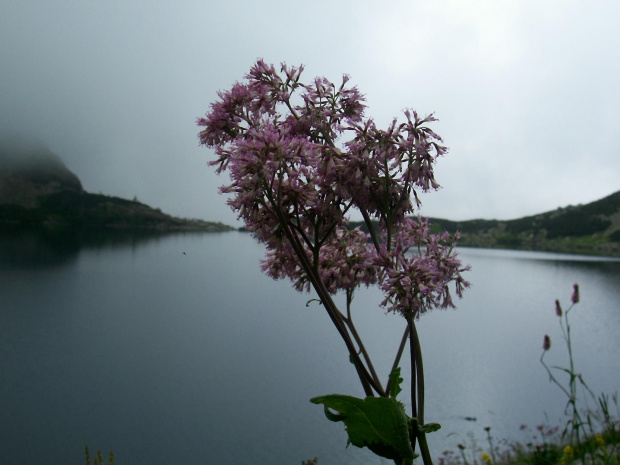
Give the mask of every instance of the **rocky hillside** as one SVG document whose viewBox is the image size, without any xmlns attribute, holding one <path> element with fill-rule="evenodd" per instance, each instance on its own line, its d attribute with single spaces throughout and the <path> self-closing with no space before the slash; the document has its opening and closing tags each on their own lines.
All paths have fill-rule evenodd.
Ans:
<svg viewBox="0 0 620 465">
<path fill-rule="evenodd" d="M 77 176 L 66 167 L 60 158 L 42 147 L 27 148 L 4 144 L 0 144 L 0 229 L 15 226 L 64 226 L 99 227 L 122 229 L 135 228 L 172 231 L 178 230 L 222 231 L 232 229 L 220 223 L 176 218 L 136 201 L 131 201 L 115 197 L 89 193 L 83 190 L 81 183 Z"/>
</svg>

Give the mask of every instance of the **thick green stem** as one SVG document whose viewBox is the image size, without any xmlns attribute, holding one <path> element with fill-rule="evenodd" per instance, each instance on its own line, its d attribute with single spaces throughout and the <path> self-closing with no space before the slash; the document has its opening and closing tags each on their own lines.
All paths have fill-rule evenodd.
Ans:
<svg viewBox="0 0 620 465">
<path fill-rule="evenodd" d="M 415 346 L 416 364 L 416 373 L 418 381 L 418 388 L 417 392 L 418 404 L 418 418 L 420 423 L 424 424 L 424 384 L 423 363 L 420 343 L 414 320 L 410 321 L 410 332 L 413 336 L 413 342 Z"/>
<path fill-rule="evenodd" d="M 410 315 L 408 325 L 409 332 L 410 352 L 411 376 L 411 385 L 410 389 L 411 393 L 411 410 L 412 422 L 410 434 L 410 440 L 413 452 L 415 453 L 418 427 L 419 422 L 417 416 L 417 371 L 416 364 L 417 358 L 415 352 L 415 345 L 413 342 L 414 337 L 413 334 L 413 317 Z"/>
<path fill-rule="evenodd" d="M 432 465 L 432 460 L 426 439 L 425 432 L 421 431 L 418 426 L 424 425 L 424 380 L 422 356 L 420 343 L 414 320 L 414 316 L 410 314 L 409 321 L 409 331 L 411 364 L 411 389 L 412 411 L 413 422 L 411 435 L 414 435 L 420 446 L 420 452 L 425 465 Z M 412 439 L 412 447 L 415 452 L 415 439 Z"/>
</svg>

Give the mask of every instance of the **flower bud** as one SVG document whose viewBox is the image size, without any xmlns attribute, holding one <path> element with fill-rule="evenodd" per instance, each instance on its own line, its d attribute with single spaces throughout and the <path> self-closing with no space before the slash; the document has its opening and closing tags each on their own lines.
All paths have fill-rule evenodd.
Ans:
<svg viewBox="0 0 620 465">
<path fill-rule="evenodd" d="M 573 286 L 573 293 L 571 297 L 571 301 L 574 303 L 578 303 L 579 301 L 579 287 L 577 283 L 576 282 Z"/>
<path fill-rule="evenodd" d="M 543 347 L 544 351 L 548 351 L 550 349 L 551 345 L 551 341 L 549 336 L 545 334 L 544 338 Z"/>
<path fill-rule="evenodd" d="M 555 307 L 556 315 L 559 317 L 563 316 L 562 315 L 562 308 L 561 308 L 559 300 L 556 299 L 555 302 Z"/>
</svg>

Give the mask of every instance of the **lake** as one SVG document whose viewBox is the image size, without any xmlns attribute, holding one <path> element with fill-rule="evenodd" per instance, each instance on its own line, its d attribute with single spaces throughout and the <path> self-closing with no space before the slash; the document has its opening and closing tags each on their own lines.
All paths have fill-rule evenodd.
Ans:
<svg viewBox="0 0 620 465">
<path fill-rule="evenodd" d="M 390 463 L 363 449 L 347 448 L 343 424 L 328 422 L 321 407 L 308 402 L 311 397 L 333 393 L 364 396 L 345 349 L 322 306 L 307 302 L 312 296 L 296 293 L 286 281 L 273 281 L 259 271 L 264 248 L 246 233 L 231 232 L 158 236 L 61 234 L 48 237 L 32 233 L 0 235 L 0 464 L 5 465 L 41 463 L 83 464 L 83 448 L 113 450 L 118 464 L 294 464 L 318 456 L 320 465 Z M 455 310 L 435 311 L 419 319 L 419 328 L 427 379 L 426 421 L 442 423 L 442 429 L 428 436 L 436 459 L 443 450 L 468 441 L 468 433 L 482 439 L 487 425 L 496 438 L 526 440 L 519 425 L 560 424 L 566 400 L 559 389 L 550 383 L 539 361 L 544 333 L 550 335 L 553 345 L 545 360 L 565 366 L 567 362 L 553 301 L 558 297 L 567 309 L 574 282 L 581 284 L 581 302 L 570 312 L 576 365 L 595 393 L 620 391 L 620 260 L 543 253 L 461 248 L 459 256 L 473 267 L 466 277 L 473 283 Z M 355 319 L 381 377 L 385 379 L 404 328 L 402 319 L 377 307 L 381 297 L 376 289 L 361 289 L 356 295 Z M 406 386 L 400 398 L 407 406 L 409 393 Z"/>
</svg>

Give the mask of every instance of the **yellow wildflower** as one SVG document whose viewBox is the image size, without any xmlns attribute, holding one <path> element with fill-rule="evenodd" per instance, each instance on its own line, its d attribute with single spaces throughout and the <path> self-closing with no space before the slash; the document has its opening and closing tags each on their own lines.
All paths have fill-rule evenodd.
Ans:
<svg viewBox="0 0 620 465">
<path fill-rule="evenodd" d="M 574 457 L 574 453 L 573 448 L 569 445 L 568 445 L 564 447 L 563 451 L 563 455 L 560 461 L 562 465 L 566 465 L 568 464 L 572 461 Z"/>
<path fill-rule="evenodd" d="M 606 444 L 605 440 L 601 434 L 599 434 L 595 436 L 595 441 L 599 448 L 605 448 Z"/>
<path fill-rule="evenodd" d="M 489 464 L 490 465 L 492 463 L 492 459 L 490 455 L 487 452 L 483 452 L 481 455 L 482 460 L 487 464 Z"/>
</svg>

